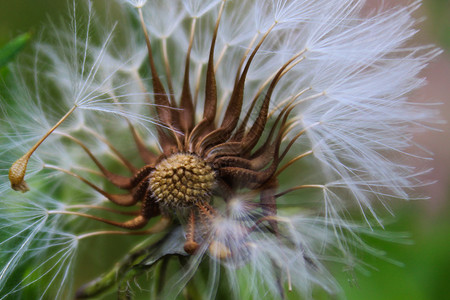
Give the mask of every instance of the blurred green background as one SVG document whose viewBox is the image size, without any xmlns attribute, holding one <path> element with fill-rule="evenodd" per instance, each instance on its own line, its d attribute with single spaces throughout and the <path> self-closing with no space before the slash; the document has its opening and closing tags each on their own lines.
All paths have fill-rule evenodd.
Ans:
<svg viewBox="0 0 450 300">
<path fill-rule="evenodd" d="M 386 231 L 409 232 L 415 244 L 408 245 L 372 240 L 372 245 L 387 252 L 387 257 L 403 263 L 403 267 L 368 257 L 361 257 L 376 268 L 369 275 L 357 274 L 352 275 L 338 268 L 332 271 L 341 284 L 348 299 L 398 299 L 419 300 L 450 299 L 450 207 L 448 199 L 450 195 L 450 129 L 448 124 L 441 127 L 443 132 L 428 133 L 417 137 L 417 141 L 435 153 L 434 170 L 430 175 L 430 180 L 439 180 L 436 184 L 424 188 L 422 194 L 430 195 L 431 199 L 427 201 L 417 201 L 406 203 L 394 203 L 397 221 L 386 227 Z M 450 0 L 426 0 L 416 16 L 428 16 L 421 24 L 422 29 L 417 38 L 420 43 L 434 43 L 445 49 L 444 53 L 428 66 L 423 75 L 428 78 L 429 84 L 424 88 L 413 95 L 419 101 L 442 102 L 442 118 L 447 119 L 450 114 Z M 41 0 L 20 0 L 12 1 L 0 0 L 0 47 L 20 34 L 29 33 L 35 38 L 49 19 L 55 20 L 67 12 L 67 1 Z M 327 296 L 316 295 L 320 298 L 327 299 Z M 29 42 L 24 48 L 30 48 Z M 368 0 L 369 6 L 373 0 Z M 296 295 L 289 297 L 295 299 Z"/>
</svg>

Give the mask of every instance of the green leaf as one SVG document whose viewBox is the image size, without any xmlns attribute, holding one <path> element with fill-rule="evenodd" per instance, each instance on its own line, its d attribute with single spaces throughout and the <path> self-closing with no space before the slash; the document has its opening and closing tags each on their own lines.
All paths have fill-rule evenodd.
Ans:
<svg viewBox="0 0 450 300">
<path fill-rule="evenodd" d="M 433 33 L 438 40 L 439 44 L 446 49 L 450 49 L 450 0 L 428 0 L 425 4 L 427 5 L 430 16 L 429 21 L 432 27 L 429 33 Z"/>
<path fill-rule="evenodd" d="M 25 46 L 28 41 L 31 37 L 32 36 L 28 33 L 23 33 L 25 34 L 20 35 L 12 40 L 0 49 L 0 70 L 17 55 Z"/>
</svg>

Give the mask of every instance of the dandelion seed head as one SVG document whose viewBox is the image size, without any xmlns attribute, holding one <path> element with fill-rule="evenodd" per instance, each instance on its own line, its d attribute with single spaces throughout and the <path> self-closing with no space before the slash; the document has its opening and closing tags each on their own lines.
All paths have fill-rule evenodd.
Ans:
<svg viewBox="0 0 450 300">
<path fill-rule="evenodd" d="M 6 230 L 0 236 L 2 265 L 0 279 L 0 300 L 41 284 L 42 297 L 72 297 L 71 278 L 79 245 L 112 234 L 119 244 L 137 240 L 124 255 L 140 259 L 109 263 L 110 271 L 99 269 L 97 280 L 78 289 L 77 295 L 96 297 L 113 287 L 127 294 L 134 284 L 127 284 L 141 275 L 133 263 L 139 261 L 139 270 L 158 273 L 168 263 L 167 285 L 151 296 L 171 299 L 178 296 L 189 281 L 198 282 L 202 268 L 208 268 L 208 278 L 200 292 L 205 299 L 215 299 L 219 286 L 227 281 L 235 298 L 262 299 L 283 298 L 285 285 L 310 298 L 317 287 L 333 295 L 342 292 L 327 268 L 328 261 L 341 263 L 349 270 L 366 270 L 355 252 L 362 251 L 379 258 L 385 254 L 364 242 L 364 235 L 389 240 L 393 237 L 378 230 L 393 198 L 413 199 L 413 190 L 426 183 L 420 178 L 430 170 L 412 167 L 409 161 L 428 160 L 431 154 L 415 145 L 413 135 L 436 125 L 436 111 L 409 101 L 408 95 L 425 84 L 420 71 L 441 52 L 431 46 L 414 46 L 411 41 L 417 31 L 414 13 L 421 1 L 362 13 L 366 1 L 284 0 L 245 1 L 153 0 L 129 0 L 110 3 L 117 6 L 118 12 L 99 19 L 92 4 L 71 7 L 69 25 L 51 24 L 53 39 L 36 41 L 33 57 L 23 57 L 11 71 L 18 88 L 10 87 L 7 96 L 15 101 L 1 101 L 0 169 L 1 177 L 0 226 Z M 11 284 L 12 273 L 43 257 L 21 282 Z M 353 222 L 349 212 L 358 207 L 365 222 Z M 30 190 L 24 194 L 14 193 L 6 179 L 11 166 L 14 174 L 8 177 L 15 190 Z M 101 255 L 101 245 L 91 255 Z M 221 280 L 221 272 L 226 272 L 227 280 Z"/>
</svg>

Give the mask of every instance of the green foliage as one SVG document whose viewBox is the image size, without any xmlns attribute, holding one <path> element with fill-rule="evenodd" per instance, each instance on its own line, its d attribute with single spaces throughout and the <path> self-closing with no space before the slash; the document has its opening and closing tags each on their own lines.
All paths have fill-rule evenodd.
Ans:
<svg viewBox="0 0 450 300">
<path fill-rule="evenodd" d="M 0 49 L 0 69 L 2 73 L 2 76 L 5 71 L 5 67 L 9 62 L 13 60 L 16 55 L 23 50 L 27 43 L 30 39 L 32 35 L 28 33 L 24 33 L 15 38 L 9 42 Z"/>
<path fill-rule="evenodd" d="M 425 2 L 429 11 L 430 18 L 429 19 L 433 31 L 441 46 L 450 51 L 450 0 L 429 0 Z"/>
</svg>

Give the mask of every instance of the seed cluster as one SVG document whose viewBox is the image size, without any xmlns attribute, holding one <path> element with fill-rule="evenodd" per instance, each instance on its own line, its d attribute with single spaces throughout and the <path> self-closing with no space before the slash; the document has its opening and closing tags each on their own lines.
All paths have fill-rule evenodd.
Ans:
<svg viewBox="0 0 450 300">
<path fill-rule="evenodd" d="M 199 202 L 209 201 L 215 178 L 214 170 L 203 160 L 197 156 L 190 154 L 175 154 L 160 162 L 150 176 L 150 188 L 157 201 L 170 208 L 187 207 Z"/>
</svg>

